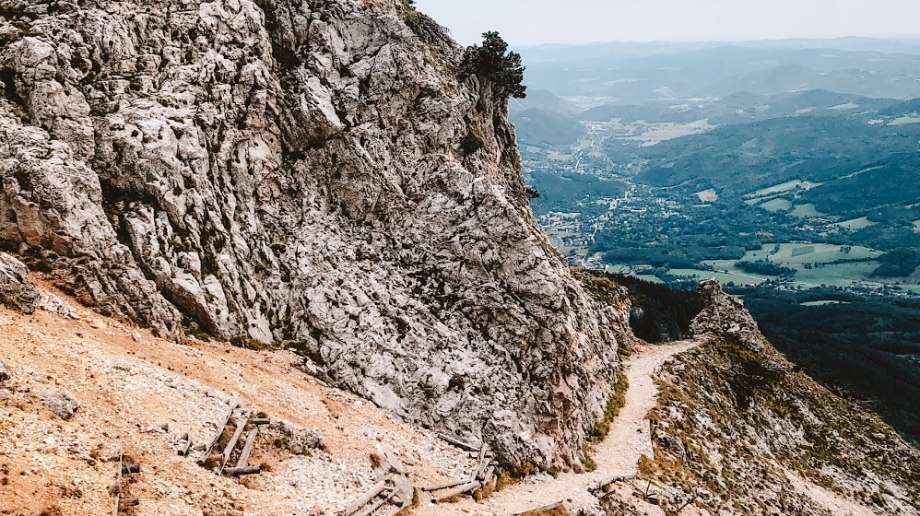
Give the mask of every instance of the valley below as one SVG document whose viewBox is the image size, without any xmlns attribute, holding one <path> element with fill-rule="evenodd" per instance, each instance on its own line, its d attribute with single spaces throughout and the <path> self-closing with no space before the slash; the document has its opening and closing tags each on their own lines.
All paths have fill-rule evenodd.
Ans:
<svg viewBox="0 0 920 516">
<path fill-rule="evenodd" d="M 822 90 L 805 78 L 794 88 L 777 78 L 802 71 L 763 65 L 756 87 L 742 78 L 744 66 L 761 67 L 756 56 L 772 52 L 782 62 L 808 59 L 814 68 L 851 66 L 872 73 L 879 64 L 865 61 L 872 52 L 834 48 L 834 42 L 813 42 L 814 47 L 830 46 L 823 58 L 816 50 L 762 49 L 743 45 L 682 51 L 649 50 L 645 58 L 616 57 L 616 45 L 608 46 L 609 54 L 571 64 L 562 58 L 578 51 L 534 49 L 532 58 L 539 58 L 533 96 L 512 106 L 529 184 L 539 195 L 531 204 L 554 244 L 573 265 L 691 290 L 699 280 L 714 278 L 745 300 L 782 351 L 834 388 L 873 404 L 910 439 L 920 443 L 920 330 L 915 322 L 920 318 L 920 126 L 916 121 L 920 106 L 911 96 L 920 96 L 915 55 L 883 55 L 891 73 L 905 74 L 899 85 L 916 84 L 900 98 L 885 98 L 881 89 L 867 96 L 850 82 L 824 83 Z M 721 58 L 740 60 L 738 68 L 719 68 L 713 77 L 703 75 L 704 64 Z M 549 112 L 572 123 L 531 128 L 537 112 Z M 575 76 L 569 83 L 548 72 L 556 68 Z M 653 64 L 681 62 L 663 75 Z M 673 84 L 696 84 L 681 93 Z M 607 74 L 606 83 L 588 78 Z M 828 61 L 829 54 L 840 58 L 836 65 Z M 720 73 L 735 76 L 717 81 Z"/>
</svg>

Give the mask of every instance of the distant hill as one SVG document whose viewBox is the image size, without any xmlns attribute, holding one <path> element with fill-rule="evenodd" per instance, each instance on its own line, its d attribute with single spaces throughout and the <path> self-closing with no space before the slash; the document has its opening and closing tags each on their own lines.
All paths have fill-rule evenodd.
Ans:
<svg viewBox="0 0 920 516">
<path fill-rule="evenodd" d="M 537 109 L 553 113 L 568 115 L 575 115 L 580 111 L 575 105 L 551 92 L 543 90 L 528 90 L 526 98 L 520 99 L 513 98 L 509 100 L 509 108 L 512 114 L 517 114 L 530 109 Z"/>
<path fill-rule="evenodd" d="M 695 97 L 720 97 L 743 91 L 774 95 L 804 89 L 826 89 L 843 93 L 906 99 L 920 97 L 920 55 L 904 53 L 911 45 L 874 46 L 878 48 L 902 49 L 898 52 L 886 52 L 838 49 L 831 46 L 823 48 L 794 48 L 771 46 L 693 44 L 682 46 L 650 43 L 645 49 L 641 45 L 621 46 L 557 47 L 526 49 L 522 52 L 528 67 L 527 82 L 532 89 L 548 90 L 562 96 L 583 96 L 605 98 L 612 104 L 629 105 L 668 99 L 687 99 Z M 859 46 L 850 42 L 848 48 Z"/>
<path fill-rule="evenodd" d="M 510 118 L 516 129 L 520 141 L 525 142 L 529 145 L 558 147 L 571 145 L 578 142 L 585 135 L 585 128 L 578 120 L 573 117 L 540 108 L 531 108 L 520 112 L 513 113 Z"/>
<path fill-rule="evenodd" d="M 768 95 L 743 91 L 733 93 L 720 98 L 697 100 L 693 102 L 676 103 L 672 101 L 660 101 L 639 105 L 626 106 L 607 104 L 586 110 L 577 116 L 583 121 L 606 121 L 617 119 L 627 122 L 644 121 L 651 123 L 687 123 L 707 118 L 714 125 L 738 124 L 789 116 L 846 116 L 855 113 L 880 112 L 897 104 L 899 100 L 871 98 L 852 94 L 843 94 L 825 90 L 808 90 L 810 91 L 773 95 Z"/>
</svg>

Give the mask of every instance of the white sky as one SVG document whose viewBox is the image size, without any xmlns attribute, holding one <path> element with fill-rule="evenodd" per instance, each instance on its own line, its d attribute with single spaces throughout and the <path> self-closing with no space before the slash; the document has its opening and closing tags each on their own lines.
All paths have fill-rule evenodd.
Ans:
<svg viewBox="0 0 920 516">
<path fill-rule="evenodd" d="M 455 38 L 462 44 L 477 43 L 485 30 L 497 30 L 513 45 L 528 45 L 614 41 L 733 41 L 796 38 L 830 38 L 848 36 L 891 37 L 920 34 L 920 0 L 415 0 L 418 7 L 451 30 Z"/>
</svg>

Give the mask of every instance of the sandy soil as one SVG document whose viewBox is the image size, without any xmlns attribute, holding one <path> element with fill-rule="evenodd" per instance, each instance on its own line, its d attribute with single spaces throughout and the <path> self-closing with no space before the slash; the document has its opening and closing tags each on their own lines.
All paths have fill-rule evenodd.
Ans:
<svg viewBox="0 0 920 516">
<path fill-rule="evenodd" d="M 424 485 L 458 478 L 473 467 L 473 459 L 428 433 L 415 429 L 358 397 L 325 386 L 297 369 L 300 358 L 289 352 L 255 352 L 212 343 L 175 344 L 71 304 L 81 317 L 74 321 L 41 311 L 30 317 L 0 307 L 0 356 L 12 378 L 0 385 L 0 515 L 61 515 L 112 514 L 116 501 L 109 488 L 116 482 L 120 450 L 143 469 L 125 484 L 126 495 L 141 501 L 130 513 L 141 515 L 258 514 L 333 514 L 376 482 L 369 456 L 381 442 L 408 466 L 413 484 Z M 275 449 L 271 443 L 259 442 L 250 464 L 264 464 L 271 470 L 243 481 L 220 477 L 175 453 L 181 434 L 189 434 L 196 444 L 210 441 L 234 401 L 300 428 L 320 434 L 326 448 L 301 457 Z M 67 422 L 49 411 L 46 401 L 66 391 L 81 403 L 74 417 Z"/>
</svg>

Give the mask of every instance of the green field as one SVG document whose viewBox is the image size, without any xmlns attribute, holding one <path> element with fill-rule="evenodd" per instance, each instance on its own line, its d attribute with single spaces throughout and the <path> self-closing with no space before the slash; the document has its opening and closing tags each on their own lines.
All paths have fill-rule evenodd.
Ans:
<svg viewBox="0 0 920 516">
<path fill-rule="evenodd" d="M 792 209 L 793 204 L 790 200 L 782 198 L 777 198 L 762 204 L 759 206 L 762 208 L 772 212 L 785 211 Z"/>
<path fill-rule="evenodd" d="M 793 180 L 777 185 L 759 190 L 750 194 L 745 195 L 744 198 L 753 199 L 766 197 L 795 190 L 809 190 L 822 185 L 821 184 L 807 181 Z"/>
<path fill-rule="evenodd" d="M 826 214 L 819 212 L 816 208 L 814 204 L 807 203 L 809 204 L 796 205 L 790 215 L 801 218 L 808 218 L 825 216 Z"/>
<path fill-rule="evenodd" d="M 879 224 L 871 221 L 866 217 L 859 218 L 841 222 L 833 225 L 853 231 L 856 231 L 870 227 Z"/>
<path fill-rule="evenodd" d="M 734 283 L 735 285 L 754 286 L 765 282 L 768 278 L 754 276 L 742 273 L 741 274 L 729 272 L 717 272 L 694 269 L 671 269 L 667 272 L 673 276 L 688 277 L 692 277 L 698 280 L 715 279 L 723 284 Z"/>
<path fill-rule="evenodd" d="M 850 304 L 850 303 L 834 300 L 818 300 L 820 301 L 803 302 L 800 306 L 812 307 L 816 307 L 832 305 L 846 304 Z"/>
<path fill-rule="evenodd" d="M 872 273 L 879 266 L 879 262 L 857 262 L 859 263 L 830 264 L 810 269 L 798 269 L 795 279 L 796 283 L 805 286 L 818 286 L 823 285 L 837 287 L 848 287 L 858 281 L 870 282 L 874 284 L 881 284 L 875 280 L 870 279 Z"/>
<path fill-rule="evenodd" d="M 831 244 L 784 243 L 780 244 L 765 244 L 759 251 L 750 251 L 744 256 L 744 261 L 768 260 L 777 264 L 799 268 L 806 263 L 819 264 L 826 264 L 841 260 L 865 260 L 878 258 L 882 253 L 866 247 L 859 246 L 843 246 Z M 849 253 L 844 249 L 849 247 Z"/>
</svg>

